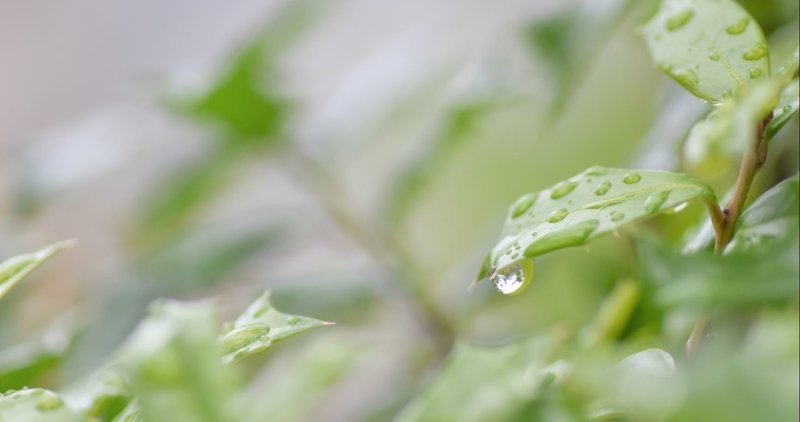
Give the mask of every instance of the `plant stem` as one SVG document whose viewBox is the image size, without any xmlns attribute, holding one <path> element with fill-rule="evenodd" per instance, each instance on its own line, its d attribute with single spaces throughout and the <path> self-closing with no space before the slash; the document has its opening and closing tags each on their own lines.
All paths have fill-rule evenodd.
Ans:
<svg viewBox="0 0 800 422">
<path fill-rule="evenodd" d="M 715 253 L 721 255 L 735 233 L 737 222 L 744 208 L 745 203 L 754 178 L 765 162 L 767 157 L 768 143 L 764 136 L 766 127 L 773 118 L 773 114 L 771 111 L 759 124 L 752 142 L 743 155 L 733 194 L 725 209 L 720 212 L 719 207 L 715 205 L 707 204 L 715 230 Z M 686 349 L 687 353 L 690 357 L 695 354 L 706 335 L 710 322 L 710 316 L 702 316 L 697 322 L 687 342 Z"/>
</svg>

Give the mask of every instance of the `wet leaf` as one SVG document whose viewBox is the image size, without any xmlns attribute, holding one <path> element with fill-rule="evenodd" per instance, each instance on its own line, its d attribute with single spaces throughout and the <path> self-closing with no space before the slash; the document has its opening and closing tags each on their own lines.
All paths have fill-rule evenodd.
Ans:
<svg viewBox="0 0 800 422">
<path fill-rule="evenodd" d="M 57 394 L 47 390 L 36 388 L 18 390 L 10 390 L 0 395 L 0 420 L 5 421 L 48 422 L 77 422 L 82 420 L 75 412 L 71 410 Z"/>
<path fill-rule="evenodd" d="M 800 176 L 796 175 L 781 182 L 760 196 L 749 206 L 745 210 L 738 221 L 736 232 L 734 237 L 725 250 L 726 253 L 737 253 L 761 248 L 768 243 L 784 242 L 798 236 L 798 231 L 800 215 Z"/>
<path fill-rule="evenodd" d="M 780 98 L 773 112 L 773 118 L 765 129 L 765 135 L 767 139 L 773 138 L 778 132 L 784 126 L 797 114 L 800 109 L 800 80 L 796 78 L 783 89 L 780 95 Z"/>
<path fill-rule="evenodd" d="M 22 280 L 26 276 L 37 267 L 41 265 L 48 259 L 58 253 L 72 246 L 75 241 L 62 241 L 49 246 L 32 253 L 15 256 L 0 263 L 0 299 L 4 296 Z"/>
<path fill-rule="evenodd" d="M 759 25 L 742 7 L 732 0 L 665 0 L 657 14 L 641 29 L 656 65 L 694 95 L 710 103 L 719 104 L 735 96 L 742 88 L 757 82 L 768 80 L 770 76 L 769 53 L 766 40 Z"/>
<path fill-rule="evenodd" d="M 698 198 L 714 201 L 715 197 L 710 188 L 700 181 L 684 174 L 658 171 L 644 171 L 593 167 L 550 188 L 522 196 L 510 208 L 501 239 L 491 253 L 492 275 L 498 274 L 522 261 L 566 247 L 582 245 L 601 235 L 611 232 L 626 224 L 654 216 L 671 210 L 687 201 Z"/>
<path fill-rule="evenodd" d="M 264 351 L 278 341 L 303 332 L 313 328 L 331 324 L 327 322 L 308 317 L 282 313 L 273 307 L 270 301 L 270 293 L 266 292 L 258 299 L 239 317 L 233 323 L 219 339 L 219 345 L 223 354 L 223 361 L 227 363 L 239 360 L 245 357 Z"/>
</svg>

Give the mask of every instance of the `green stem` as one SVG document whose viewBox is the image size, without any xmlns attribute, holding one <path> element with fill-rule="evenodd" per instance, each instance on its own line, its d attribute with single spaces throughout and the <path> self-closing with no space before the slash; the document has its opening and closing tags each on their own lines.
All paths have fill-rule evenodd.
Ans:
<svg viewBox="0 0 800 422">
<path fill-rule="evenodd" d="M 733 194 L 725 209 L 720 212 L 719 207 L 715 204 L 707 204 L 715 230 L 715 254 L 722 254 L 725 248 L 734 236 L 738 220 L 744 208 L 749 191 L 756 175 L 766 161 L 768 146 L 768 142 L 765 136 L 765 129 L 773 117 L 771 111 L 759 124 L 752 143 L 745 152 L 742 158 Z M 711 321 L 709 316 L 702 316 L 696 323 L 686 345 L 687 355 L 692 356 L 696 353 L 706 334 Z"/>
</svg>

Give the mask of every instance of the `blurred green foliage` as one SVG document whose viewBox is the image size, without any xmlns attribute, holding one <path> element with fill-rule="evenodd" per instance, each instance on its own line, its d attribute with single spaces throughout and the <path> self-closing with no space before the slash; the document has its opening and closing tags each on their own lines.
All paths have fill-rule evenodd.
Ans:
<svg viewBox="0 0 800 422">
<path fill-rule="evenodd" d="M 639 2 L 579 0 L 507 30 L 515 37 L 508 45 L 524 63 L 491 55 L 476 79 L 495 81 L 453 90 L 466 63 L 430 72 L 413 95 L 386 89 L 382 114 L 356 108 L 347 111 L 371 139 L 357 145 L 306 139 L 297 127 L 312 126 L 329 133 L 286 84 L 286 62 L 315 31 L 331 23 L 336 4 L 291 1 L 231 55 L 204 89 L 167 95 L 170 119 L 194 122 L 208 144 L 152 182 L 119 219 L 120 262 L 67 313 L 36 334 L 18 335 L 13 317 L 47 280 L 19 282 L 66 245 L 62 243 L 0 262 L 0 391 L 0 421 L 300 421 L 309 420 L 486 421 L 789 421 L 798 419 L 800 242 L 798 172 L 797 4 L 791 1 L 673 0 Z M 762 131 L 770 148 L 728 245 L 711 252 L 714 234 L 704 207 L 681 204 L 700 197 L 716 219 L 728 216 L 715 202 L 732 198 L 740 161 Z M 675 90 L 653 67 L 662 69 L 695 96 L 716 105 L 703 120 L 691 113 L 675 118 L 669 107 L 685 108 L 694 98 Z M 522 281 L 531 288 L 513 297 L 494 293 L 484 284 L 464 293 L 476 268 L 498 288 Z M 684 350 L 696 320 L 712 321 L 696 353 Z M 632 170 L 653 153 L 671 168 Z M 338 323 L 286 341 L 287 337 L 328 324 L 321 320 L 276 310 L 280 308 Z M 269 200 L 267 206 L 248 203 L 254 197 Z M 515 67 L 498 76 L 497 66 Z"/>
</svg>

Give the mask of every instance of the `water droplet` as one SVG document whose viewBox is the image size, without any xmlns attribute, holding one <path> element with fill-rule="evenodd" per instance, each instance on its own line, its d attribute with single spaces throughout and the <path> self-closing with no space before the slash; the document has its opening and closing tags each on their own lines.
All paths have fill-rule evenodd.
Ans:
<svg viewBox="0 0 800 422">
<path fill-rule="evenodd" d="M 568 180 L 560 183 L 553 188 L 550 195 L 550 199 L 559 199 L 567 195 L 573 191 L 578 185 L 576 182 Z"/>
<path fill-rule="evenodd" d="M 556 223 L 562 221 L 569 213 L 568 209 L 562 208 L 552 212 L 548 217 L 547 220 L 550 223 Z"/>
<path fill-rule="evenodd" d="M 532 279 L 533 265 L 533 260 L 528 259 L 521 262 L 515 263 L 497 270 L 492 276 L 491 280 L 497 290 L 502 293 L 508 295 L 520 293 L 525 289 Z"/>
<path fill-rule="evenodd" d="M 534 232 L 531 233 L 532 238 L 533 237 L 535 237 L 539 234 L 538 233 L 534 231 Z"/>
<path fill-rule="evenodd" d="M 512 208 L 512 218 L 517 218 L 529 210 L 536 201 L 538 197 L 538 194 L 534 193 L 525 195 L 518 199 Z"/>
<path fill-rule="evenodd" d="M 63 400 L 59 397 L 55 395 L 47 395 L 37 401 L 36 405 L 36 409 L 43 411 L 50 411 L 55 410 L 59 408 L 64 404 Z"/>
<path fill-rule="evenodd" d="M 725 99 L 729 99 L 733 98 L 734 94 L 732 90 L 727 90 L 722 93 L 722 97 Z"/>
<path fill-rule="evenodd" d="M 749 16 L 744 16 L 734 23 L 730 25 L 725 29 L 728 34 L 734 35 L 738 35 L 744 32 L 748 25 L 750 21 Z"/>
<path fill-rule="evenodd" d="M 625 216 L 626 215 L 622 212 L 618 211 L 615 210 L 610 213 L 610 219 L 613 221 L 621 221 Z"/>
<path fill-rule="evenodd" d="M 609 190 L 611 188 L 611 184 L 609 181 L 605 181 L 601 183 L 595 188 L 594 194 L 600 196 L 605 195 Z"/>
<path fill-rule="evenodd" d="M 641 179 L 641 175 L 635 172 L 631 172 L 626 174 L 623 177 L 623 182 L 626 184 L 633 184 L 638 183 Z"/>
<path fill-rule="evenodd" d="M 288 325 L 295 325 L 300 322 L 300 318 L 299 317 L 295 315 L 292 315 L 287 318 Z"/>
<path fill-rule="evenodd" d="M 762 75 L 762 70 L 758 68 L 751 68 L 749 71 L 749 75 L 751 79 L 755 79 Z"/>
<path fill-rule="evenodd" d="M 719 61 L 720 59 L 720 54 L 715 51 L 710 51 L 708 54 L 708 58 L 713 61 Z"/>
<path fill-rule="evenodd" d="M 621 195 L 598 201 L 593 202 L 585 205 L 584 208 L 587 209 L 600 209 L 619 204 L 627 201 L 633 198 L 636 195 L 632 193 L 626 193 L 628 194 Z"/>
<path fill-rule="evenodd" d="M 645 201 L 645 210 L 649 213 L 654 213 L 661 209 L 661 207 L 667 199 L 671 191 L 667 190 L 649 195 Z"/>
<path fill-rule="evenodd" d="M 685 26 L 692 18 L 695 12 L 690 9 L 684 9 L 669 17 L 666 21 L 666 29 L 669 31 L 673 31 Z"/>
<path fill-rule="evenodd" d="M 590 176 L 601 176 L 607 174 L 607 169 L 603 167 L 599 166 L 595 166 L 591 167 L 585 171 L 585 175 Z"/>
<path fill-rule="evenodd" d="M 671 74 L 677 82 L 688 89 L 695 89 L 699 82 L 699 78 L 693 70 L 689 69 L 683 69 L 675 71 Z"/>
<path fill-rule="evenodd" d="M 790 105 L 784 105 L 781 110 L 782 110 L 783 113 L 790 113 L 788 112 L 792 111 L 792 106 Z"/>
<path fill-rule="evenodd" d="M 525 252 L 525 256 L 532 257 L 558 249 L 566 247 L 579 245 L 585 242 L 596 229 L 599 224 L 599 220 L 593 219 L 578 223 L 560 230 L 555 231 L 544 235 L 529 245 Z"/>
<path fill-rule="evenodd" d="M 220 342 L 220 348 L 223 354 L 231 353 L 253 342 L 262 335 L 269 333 L 270 328 L 264 325 L 251 325 L 237 328 L 225 335 Z"/>
<path fill-rule="evenodd" d="M 757 46 L 750 48 L 746 50 L 742 53 L 742 59 L 749 61 L 755 61 L 765 57 L 768 53 L 767 47 L 763 45 L 757 45 Z"/>
</svg>

